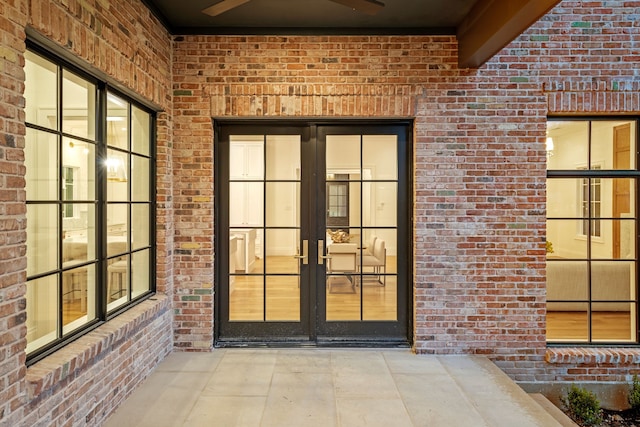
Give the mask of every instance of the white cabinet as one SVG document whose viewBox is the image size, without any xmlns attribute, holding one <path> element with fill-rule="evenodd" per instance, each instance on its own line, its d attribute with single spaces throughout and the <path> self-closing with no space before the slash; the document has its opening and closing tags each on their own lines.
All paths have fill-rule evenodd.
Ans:
<svg viewBox="0 0 640 427">
<path fill-rule="evenodd" d="M 261 142 L 232 142 L 230 146 L 230 180 L 249 180 L 253 179 L 262 180 L 264 177 L 264 144 Z"/>
</svg>

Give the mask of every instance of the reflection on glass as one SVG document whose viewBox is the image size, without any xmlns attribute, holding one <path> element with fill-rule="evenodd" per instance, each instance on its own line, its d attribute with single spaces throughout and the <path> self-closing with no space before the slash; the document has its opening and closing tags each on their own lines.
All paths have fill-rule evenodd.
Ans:
<svg viewBox="0 0 640 427">
<path fill-rule="evenodd" d="M 269 321 L 300 321 L 300 297 L 299 276 L 266 276 L 266 320 Z"/>
<path fill-rule="evenodd" d="M 142 248 L 150 245 L 150 234 L 149 230 L 150 212 L 150 205 L 146 204 L 132 204 L 132 213 L 131 217 L 132 223 L 132 250 Z"/>
<path fill-rule="evenodd" d="M 589 338 L 589 321 L 588 304 L 584 303 L 571 303 L 567 302 L 557 311 L 547 307 L 547 341 L 554 341 L 577 342 L 586 342 Z"/>
<path fill-rule="evenodd" d="M 87 323 L 95 318 L 95 310 L 89 308 L 95 306 L 95 292 L 89 290 L 88 286 L 95 283 L 95 265 L 91 264 L 77 268 L 63 271 L 62 275 L 63 333 L 68 333 Z"/>
<path fill-rule="evenodd" d="M 87 139 L 95 139 L 95 121 L 96 113 L 95 109 L 96 101 L 96 89 L 95 85 L 64 69 L 62 86 L 63 114 L 62 128 L 63 132 Z"/>
<path fill-rule="evenodd" d="M 229 306 L 229 321 L 260 321 L 264 320 L 264 313 L 263 309 L 264 305 L 264 276 L 241 276 L 232 276 L 233 282 L 230 287 Z"/>
<path fill-rule="evenodd" d="M 376 173 L 371 175 L 371 179 L 378 180 L 395 180 L 398 178 L 397 167 L 397 155 L 398 151 L 397 144 L 397 135 L 363 135 L 363 169 L 373 171 Z"/>
<path fill-rule="evenodd" d="M 299 230 L 295 229 L 267 229 L 265 243 L 266 250 L 265 267 L 267 273 L 270 274 L 278 273 L 283 274 L 298 274 L 300 261 L 293 256 L 300 253 L 299 242 Z"/>
<path fill-rule="evenodd" d="M 150 188 L 150 176 L 149 172 L 150 164 L 150 159 L 134 155 L 131 156 L 132 166 L 131 172 L 132 186 L 131 190 L 132 194 L 131 200 L 135 201 L 150 201 L 151 197 Z"/>
<path fill-rule="evenodd" d="M 108 260 L 107 273 L 107 307 L 109 311 L 127 302 L 129 291 L 129 255 L 125 255 Z"/>
<path fill-rule="evenodd" d="M 25 53 L 25 86 L 24 90 L 26 121 L 46 128 L 58 130 L 57 95 L 56 91 L 57 83 L 57 66 L 36 54 L 27 50 Z"/>
<path fill-rule="evenodd" d="M 295 182 L 268 182 L 266 185 L 266 225 L 274 227 L 288 227 L 299 226 L 300 222 L 300 213 L 297 207 L 300 196 L 299 192 L 300 184 Z M 241 186 L 246 185 L 252 186 L 251 184 L 236 183 Z"/>
<path fill-rule="evenodd" d="M 547 221 L 547 258 L 583 259 L 587 258 L 587 247 L 588 241 L 582 233 L 584 221 L 571 219 L 563 220 L 555 220 L 551 219 Z"/>
<path fill-rule="evenodd" d="M 230 180 L 260 180 L 264 179 L 264 147 L 263 136 L 259 135 L 250 135 L 246 136 L 236 135 L 230 136 Z"/>
<path fill-rule="evenodd" d="M 363 276 L 363 285 L 362 289 L 363 295 L 363 320 L 375 321 L 380 320 L 393 321 L 397 320 L 397 276 L 393 275 L 383 277 L 384 286 L 379 286 L 379 281 L 378 283 L 368 280 L 369 276 Z"/>
<path fill-rule="evenodd" d="M 27 326 L 27 353 L 37 349 L 56 339 L 57 317 L 57 306 L 58 296 L 57 275 L 50 275 L 34 280 L 27 281 L 26 307 L 27 305 L 27 318 L 26 322 Z"/>
<path fill-rule="evenodd" d="M 77 140 L 64 138 L 62 150 L 62 161 L 63 177 L 62 190 L 63 200 L 69 201 L 78 200 L 90 200 L 95 199 L 95 145 Z"/>
<path fill-rule="evenodd" d="M 267 160 L 266 165 L 266 178 L 269 180 L 300 180 L 300 135 L 266 135 L 266 156 Z"/>
<path fill-rule="evenodd" d="M 58 217 L 58 206 L 55 204 L 29 204 L 26 211 L 27 221 L 27 275 L 29 276 L 55 270 L 58 262 L 58 244 L 59 240 Z"/>
<path fill-rule="evenodd" d="M 360 173 L 361 165 L 360 146 L 360 135 L 328 135 L 326 138 L 326 158 L 327 180 L 333 179 L 332 173 Z"/>
<path fill-rule="evenodd" d="M 635 327 L 635 323 L 636 303 L 592 303 L 592 339 L 603 341 L 633 341 L 636 334 Z"/>
<path fill-rule="evenodd" d="M 132 298 L 134 298 L 145 293 L 150 290 L 150 250 L 139 251 L 132 254 Z"/>
<path fill-rule="evenodd" d="M 32 201 L 53 200 L 57 200 L 58 196 L 58 171 L 57 167 L 58 161 L 57 136 L 28 128 L 26 130 L 25 153 L 26 177 L 25 175 L 27 199 Z"/>
</svg>

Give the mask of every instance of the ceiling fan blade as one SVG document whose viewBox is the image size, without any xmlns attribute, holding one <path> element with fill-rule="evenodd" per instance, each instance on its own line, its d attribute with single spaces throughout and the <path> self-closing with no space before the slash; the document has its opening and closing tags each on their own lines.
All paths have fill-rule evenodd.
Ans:
<svg viewBox="0 0 640 427">
<path fill-rule="evenodd" d="M 380 1 L 374 0 L 330 0 L 343 5 L 351 8 L 357 11 L 370 15 L 374 15 L 386 5 Z"/>
<path fill-rule="evenodd" d="M 251 0 L 223 0 L 201 11 L 202 13 L 212 16 L 217 16 L 221 14 L 239 6 L 250 1 Z"/>
</svg>

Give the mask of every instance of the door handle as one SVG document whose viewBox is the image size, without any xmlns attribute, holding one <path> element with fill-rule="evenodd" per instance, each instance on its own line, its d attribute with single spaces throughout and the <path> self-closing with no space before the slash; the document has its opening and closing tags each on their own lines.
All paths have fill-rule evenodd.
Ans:
<svg viewBox="0 0 640 427">
<path fill-rule="evenodd" d="M 301 259 L 303 265 L 307 265 L 308 263 L 308 240 L 303 240 L 302 250 L 302 254 L 298 254 L 294 255 L 295 260 L 296 259 Z"/>
<path fill-rule="evenodd" d="M 324 263 L 324 260 L 329 260 L 333 257 L 326 255 L 328 256 L 323 255 L 324 251 L 324 241 L 322 240 L 318 240 L 318 264 L 321 265 Z"/>
</svg>

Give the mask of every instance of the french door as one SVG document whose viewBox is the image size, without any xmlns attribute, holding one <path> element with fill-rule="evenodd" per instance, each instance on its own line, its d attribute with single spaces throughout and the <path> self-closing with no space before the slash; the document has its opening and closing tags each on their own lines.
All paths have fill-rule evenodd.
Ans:
<svg viewBox="0 0 640 427">
<path fill-rule="evenodd" d="M 216 166 L 216 345 L 255 343 L 326 344 L 405 344 L 409 341 L 410 278 L 410 125 L 404 122 L 341 122 L 334 124 L 307 122 L 216 122 L 215 162 Z"/>
</svg>

